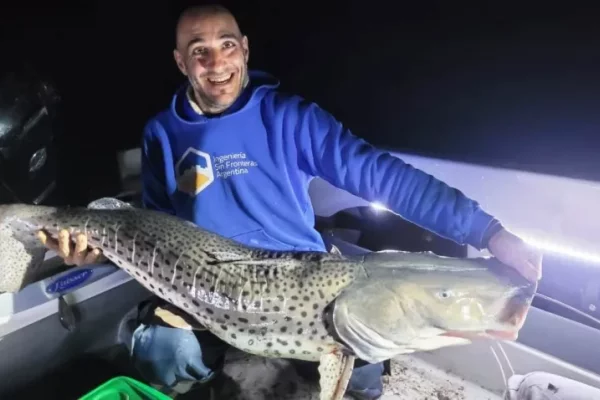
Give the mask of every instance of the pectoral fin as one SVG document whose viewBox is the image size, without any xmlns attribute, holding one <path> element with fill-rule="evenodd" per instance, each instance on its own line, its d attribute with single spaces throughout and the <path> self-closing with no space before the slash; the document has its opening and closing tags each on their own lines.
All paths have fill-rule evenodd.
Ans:
<svg viewBox="0 0 600 400">
<path fill-rule="evenodd" d="M 354 365 L 354 356 L 345 355 L 341 352 L 332 352 L 321 356 L 318 369 L 320 376 L 320 400 L 341 400 L 346 390 Z"/>
</svg>

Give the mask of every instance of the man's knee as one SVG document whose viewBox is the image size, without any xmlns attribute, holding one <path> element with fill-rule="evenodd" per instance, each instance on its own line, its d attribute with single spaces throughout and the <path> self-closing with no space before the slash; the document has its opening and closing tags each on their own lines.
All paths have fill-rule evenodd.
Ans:
<svg viewBox="0 0 600 400">
<path fill-rule="evenodd" d="M 382 376 L 384 372 L 384 364 L 382 363 L 369 364 L 360 362 L 357 360 L 348 384 L 347 392 L 355 398 L 358 399 L 376 399 L 382 396 L 383 392 L 383 385 Z"/>
<path fill-rule="evenodd" d="M 191 331 L 157 325 L 150 325 L 140 324 L 133 333 L 131 354 L 133 363 L 144 379 L 152 383 L 171 388 L 181 383 L 201 383 L 209 381 L 222 368 L 226 347 L 217 341 L 205 340 L 200 339 Z"/>
<path fill-rule="evenodd" d="M 378 399 L 383 393 L 383 387 L 382 376 L 384 372 L 384 363 L 370 364 L 360 360 L 356 360 L 353 369 L 347 388 L 346 392 L 354 398 L 362 400 L 369 400 Z M 318 363 L 293 360 L 294 365 L 297 373 L 303 378 L 310 381 L 318 381 L 319 377 L 318 368 Z"/>
</svg>

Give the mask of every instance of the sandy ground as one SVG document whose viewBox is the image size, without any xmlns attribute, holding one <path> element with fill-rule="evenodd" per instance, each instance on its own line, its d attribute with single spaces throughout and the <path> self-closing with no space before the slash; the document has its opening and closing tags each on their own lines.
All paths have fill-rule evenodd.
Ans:
<svg viewBox="0 0 600 400">
<path fill-rule="evenodd" d="M 231 350 L 224 372 L 233 380 L 225 385 L 215 397 L 219 399 L 244 400 L 319 400 L 318 382 L 309 382 L 297 375 L 294 368 L 287 360 L 262 358 Z M 501 397 L 434 367 L 417 358 L 409 356 L 403 356 L 392 360 L 392 376 L 384 377 L 384 394 L 381 400 L 471 400 L 500 400 Z M 348 395 L 344 399 L 352 400 Z"/>
</svg>

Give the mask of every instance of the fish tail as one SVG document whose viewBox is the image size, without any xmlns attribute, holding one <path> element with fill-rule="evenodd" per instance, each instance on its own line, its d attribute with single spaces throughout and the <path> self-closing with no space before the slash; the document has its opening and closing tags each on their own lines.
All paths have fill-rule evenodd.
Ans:
<svg viewBox="0 0 600 400">
<path fill-rule="evenodd" d="M 17 292 L 29 284 L 40 279 L 41 269 L 47 250 L 37 235 L 37 230 L 27 222 L 27 217 L 42 211 L 48 212 L 51 208 L 22 205 L 2 205 L 0 209 L 0 292 Z"/>
</svg>

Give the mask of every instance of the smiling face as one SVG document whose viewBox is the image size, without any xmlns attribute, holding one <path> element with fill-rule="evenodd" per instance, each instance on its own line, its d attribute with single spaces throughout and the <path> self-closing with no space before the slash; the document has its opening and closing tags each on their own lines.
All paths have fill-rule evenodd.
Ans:
<svg viewBox="0 0 600 400">
<path fill-rule="evenodd" d="M 176 62 L 181 72 L 188 77 L 193 89 L 196 102 L 203 112 L 209 114 L 221 113 L 234 103 L 243 89 L 247 80 L 247 65 L 249 54 L 248 39 L 240 33 L 236 20 L 230 13 L 220 10 L 209 12 L 198 10 L 189 12 L 181 17 L 177 30 L 177 46 L 174 52 Z"/>
</svg>

